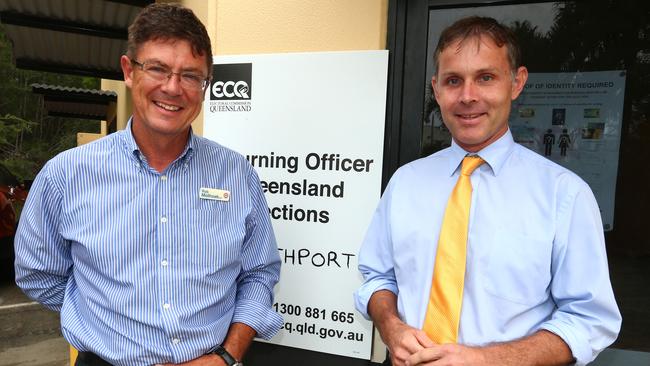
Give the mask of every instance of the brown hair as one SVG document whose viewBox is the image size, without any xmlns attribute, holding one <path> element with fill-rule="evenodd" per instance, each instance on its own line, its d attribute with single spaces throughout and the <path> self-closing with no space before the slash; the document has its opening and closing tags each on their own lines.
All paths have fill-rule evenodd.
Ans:
<svg viewBox="0 0 650 366">
<path fill-rule="evenodd" d="M 439 56 L 445 48 L 457 41 L 463 42 L 472 38 L 479 38 L 482 36 L 487 36 L 494 41 L 498 47 L 506 46 L 508 55 L 509 63 L 513 73 L 515 74 L 521 63 L 521 52 L 517 41 L 513 31 L 509 28 L 501 24 L 494 19 L 489 17 L 470 16 L 457 21 L 442 31 L 434 55 L 434 68 L 436 75 L 438 71 Z"/>
<path fill-rule="evenodd" d="M 171 40 L 175 39 L 186 40 L 191 44 L 193 55 L 206 55 L 206 61 L 208 69 L 208 75 L 212 75 L 212 53 L 210 40 L 206 28 L 195 15 L 192 10 L 184 7 L 178 4 L 160 3 L 152 3 L 144 8 L 137 16 L 128 29 L 128 36 L 127 55 L 131 58 L 135 57 L 137 50 L 143 43 L 153 40 Z"/>
</svg>

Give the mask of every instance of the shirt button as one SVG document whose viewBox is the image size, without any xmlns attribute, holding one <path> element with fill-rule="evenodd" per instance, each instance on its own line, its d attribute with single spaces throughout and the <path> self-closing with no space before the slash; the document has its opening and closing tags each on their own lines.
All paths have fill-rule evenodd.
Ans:
<svg viewBox="0 0 650 366">
<path fill-rule="evenodd" d="M 164 309 L 167 310 L 172 306 L 168 303 L 164 303 L 163 306 Z"/>
<path fill-rule="evenodd" d="M 173 344 L 175 345 L 179 343 L 180 343 L 180 339 L 176 338 L 173 338 L 172 341 Z"/>
<path fill-rule="evenodd" d="M 167 176 L 166 175 L 162 175 L 161 178 L 162 181 L 167 181 Z"/>
<path fill-rule="evenodd" d="M 161 221 L 162 223 L 166 223 L 168 220 L 166 216 L 163 216 L 161 219 Z"/>
<path fill-rule="evenodd" d="M 164 259 L 161 261 L 161 265 L 164 267 L 168 265 L 168 260 Z"/>
</svg>

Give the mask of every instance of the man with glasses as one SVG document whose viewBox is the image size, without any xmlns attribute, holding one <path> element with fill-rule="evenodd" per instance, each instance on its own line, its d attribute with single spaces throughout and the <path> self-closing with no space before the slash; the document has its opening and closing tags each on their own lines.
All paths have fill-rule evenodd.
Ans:
<svg viewBox="0 0 650 366">
<path fill-rule="evenodd" d="M 128 52 L 120 59 L 126 85 L 130 88 L 133 102 L 133 115 L 125 129 L 92 143 L 62 153 L 46 164 L 35 181 L 24 211 L 16 241 L 16 282 L 28 295 L 49 308 L 61 312 L 62 333 L 79 352 L 77 365 L 141 365 L 164 364 L 203 365 L 238 365 L 255 335 L 268 340 L 279 330 L 283 320 L 272 310 L 273 288 L 279 277 L 280 262 L 266 203 L 256 173 L 241 155 L 193 134 L 190 123 L 198 116 L 211 75 L 212 61 L 210 41 L 205 28 L 190 10 L 171 4 L 154 4 L 143 9 L 129 29 Z"/>
</svg>

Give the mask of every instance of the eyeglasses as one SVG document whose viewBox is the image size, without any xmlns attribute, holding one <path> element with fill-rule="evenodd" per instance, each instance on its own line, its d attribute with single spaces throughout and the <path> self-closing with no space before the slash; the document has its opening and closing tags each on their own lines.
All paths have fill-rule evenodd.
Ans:
<svg viewBox="0 0 650 366">
<path fill-rule="evenodd" d="M 180 79 L 180 85 L 185 89 L 200 90 L 206 88 L 210 81 L 210 78 L 194 72 L 173 72 L 170 68 L 157 63 L 147 62 L 139 62 L 135 59 L 131 59 L 132 63 L 137 66 L 149 77 L 154 80 L 161 82 L 165 82 L 175 75 L 178 75 Z"/>
</svg>

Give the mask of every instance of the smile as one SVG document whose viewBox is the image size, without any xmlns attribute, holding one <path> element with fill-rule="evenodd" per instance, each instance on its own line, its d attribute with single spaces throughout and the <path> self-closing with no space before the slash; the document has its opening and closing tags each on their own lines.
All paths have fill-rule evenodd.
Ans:
<svg viewBox="0 0 650 366">
<path fill-rule="evenodd" d="M 166 104 L 159 102 L 155 101 L 157 102 L 154 102 L 156 105 L 168 111 L 177 111 L 181 109 L 181 107 L 172 105 Z"/>
<path fill-rule="evenodd" d="M 457 115 L 461 118 L 466 119 L 472 119 L 477 118 L 483 115 L 483 113 L 478 113 L 476 114 L 461 114 Z"/>
</svg>

